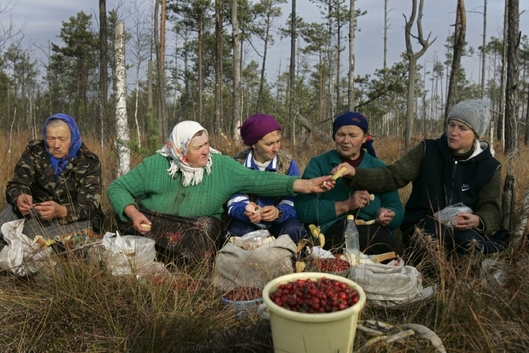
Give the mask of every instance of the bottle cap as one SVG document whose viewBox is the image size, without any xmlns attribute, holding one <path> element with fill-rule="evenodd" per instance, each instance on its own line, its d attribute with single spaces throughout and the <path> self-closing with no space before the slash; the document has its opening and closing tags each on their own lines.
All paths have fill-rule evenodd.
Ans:
<svg viewBox="0 0 529 353">
<path fill-rule="evenodd" d="M 354 215 L 348 215 L 347 218 L 347 220 L 354 220 Z"/>
</svg>

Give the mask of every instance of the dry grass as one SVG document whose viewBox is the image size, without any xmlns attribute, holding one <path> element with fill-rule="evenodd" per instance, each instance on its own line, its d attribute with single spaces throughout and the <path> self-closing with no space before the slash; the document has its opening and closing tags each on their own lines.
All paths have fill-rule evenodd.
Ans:
<svg viewBox="0 0 529 353">
<path fill-rule="evenodd" d="M 112 276 L 99 264 L 72 255 L 60 262 L 50 276 L 39 275 L 27 278 L 18 278 L 8 273 L 0 273 L 0 352 L 269 352 L 273 350 L 269 322 L 258 317 L 253 313 L 239 317 L 222 304 L 219 291 L 210 285 L 211 263 L 205 263 L 189 268 L 173 265 L 169 267 L 171 275 L 164 284 L 154 284 L 149 280 Z M 492 258 L 499 262 L 506 276 L 505 285 L 498 285 L 480 272 L 482 256 L 475 254 L 461 258 L 455 258 L 436 250 L 436 244 L 423 241 L 428 254 L 418 267 L 425 276 L 425 284 L 437 284 L 438 292 L 435 298 L 395 309 L 385 309 L 367 305 L 360 319 L 381 321 L 395 326 L 389 330 L 379 329 L 384 336 L 392 337 L 404 323 L 422 324 L 436 332 L 448 352 L 529 352 L 529 259 L 525 248 L 508 250 Z M 365 345 L 375 336 L 360 330 L 356 334 L 355 351 L 368 352 L 437 352 L 428 341 L 414 335 L 391 342 L 382 339 L 371 345 Z M 506 167 L 510 164 L 517 179 L 516 194 L 518 214 L 529 183 L 528 151 L 523 151 L 520 156 L 508 160 L 497 152 L 497 157 Z M 18 135 L 11 143 L 12 153 L 0 149 L 0 187 L 3 194 L 7 180 L 11 178 L 13 167 L 30 137 Z M 390 163 L 404 154 L 402 139 L 397 138 L 379 138 L 375 144 L 381 159 Z M 291 147 L 284 143 L 284 147 L 294 155 L 302 170 L 310 158 L 333 147 L 315 141 L 312 145 Z M 102 151 L 97 142 L 88 140 L 87 145 L 101 157 L 104 168 L 104 184 L 108 184 L 113 179 L 112 171 L 115 161 L 112 152 Z M 245 147 L 219 138 L 211 144 L 226 154 L 232 155 Z M 400 192 L 404 201 L 409 191 L 405 189 Z M 110 214 L 109 205 L 104 203 L 105 213 Z M 135 156 L 135 164 L 141 159 Z"/>
</svg>

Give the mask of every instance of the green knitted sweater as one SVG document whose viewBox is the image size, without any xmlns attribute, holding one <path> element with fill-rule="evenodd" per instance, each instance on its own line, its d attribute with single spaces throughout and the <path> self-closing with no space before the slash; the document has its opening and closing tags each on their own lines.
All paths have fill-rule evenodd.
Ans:
<svg viewBox="0 0 529 353">
<path fill-rule="evenodd" d="M 123 211 L 126 206 L 133 204 L 139 207 L 136 201 L 141 202 L 141 206 L 148 209 L 168 214 L 175 214 L 185 217 L 211 216 L 221 219 L 227 200 L 235 193 L 257 194 L 265 196 L 275 196 L 294 195 L 293 187 L 294 181 L 298 178 L 276 173 L 265 173 L 247 168 L 237 162 L 230 157 L 217 154 L 212 154 L 211 174 L 204 173 L 203 181 L 197 185 L 182 186 L 181 173 L 176 173 L 174 179 L 168 175 L 167 170 L 170 166 L 169 159 L 157 154 L 145 159 L 135 168 L 110 184 L 107 190 L 107 197 L 114 210 L 124 222 L 128 220 Z"/>
</svg>

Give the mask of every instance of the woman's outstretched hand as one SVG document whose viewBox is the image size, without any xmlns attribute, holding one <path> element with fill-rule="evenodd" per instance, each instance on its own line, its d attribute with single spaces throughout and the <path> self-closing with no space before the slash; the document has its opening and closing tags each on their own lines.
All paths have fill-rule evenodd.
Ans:
<svg viewBox="0 0 529 353">
<path fill-rule="evenodd" d="M 326 175 L 328 176 L 323 176 L 315 178 L 309 179 L 297 179 L 294 183 L 294 192 L 299 193 L 305 194 L 316 193 L 320 193 L 325 192 L 331 189 L 335 186 L 336 182 L 332 180 L 330 175 Z"/>
<path fill-rule="evenodd" d="M 353 177 L 356 173 L 356 172 L 355 168 L 348 163 L 342 163 L 332 169 L 331 174 L 332 175 L 336 174 L 339 171 L 343 168 L 345 168 L 345 170 L 346 171 L 342 172 L 341 177 Z"/>
</svg>

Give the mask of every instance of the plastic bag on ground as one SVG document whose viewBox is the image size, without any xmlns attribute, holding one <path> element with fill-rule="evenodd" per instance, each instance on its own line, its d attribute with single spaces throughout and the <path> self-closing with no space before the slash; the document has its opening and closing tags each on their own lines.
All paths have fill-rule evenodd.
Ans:
<svg viewBox="0 0 529 353">
<path fill-rule="evenodd" d="M 103 262 L 113 275 L 127 275 L 132 274 L 146 266 L 150 266 L 156 259 L 155 240 L 146 237 L 130 235 L 121 236 L 118 232 L 114 233 L 107 232 L 104 236 L 102 241 L 101 246 L 90 249 L 90 257 L 94 260 L 102 260 Z"/>
<path fill-rule="evenodd" d="M 4 223 L 1 227 L 1 231 L 4 239 L 8 245 L 4 246 L 0 253 L 0 269 L 8 270 L 19 276 L 24 276 L 35 273 L 40 270 L 50 270 L 56 263 L 49 257 L 54 251 L 49 247 L 43 247 L 35 242 L 27 236 L 22 233 L 24 226 L 25 219 L 21 219 Z"/>
<path fill-rule="evenodd" d="M 365 263 L 355 266 L 356 273 L 354 281 L 362 287 L 366 294 L 367 301 L 372 304 L 387 307 L 394 307 L 412 302 L 426 299 L 432 296 L 436 293 L 436 288 L 432 286 L 424 288 L 422 284 L 422 275 L 415 267 L 405 265 L 401 257 L 386 264 L 376 263 Z"/>
</svg>

